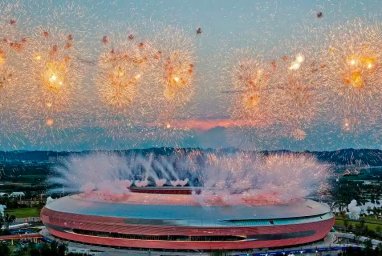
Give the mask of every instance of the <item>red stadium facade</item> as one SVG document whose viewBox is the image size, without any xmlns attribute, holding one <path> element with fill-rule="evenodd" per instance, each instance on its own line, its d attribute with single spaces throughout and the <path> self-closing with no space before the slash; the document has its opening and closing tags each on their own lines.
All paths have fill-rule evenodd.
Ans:
<svg viewBox="0 0 382 256">
<path fill-rule="evenodd" d="M 100 201 L 89 195 L 78 195 L 61 198 L 50 203 L 41 211 L 41 217 L 50 234 L 61 239 L 89 244 L 117 247 L 174 250 L 241 250 L 257 248 L 266 248 L 283 247 L 309 243 L 323 239 L 331 229 L 334 223 L 333 215 L 327 206 L 310 200 L 301 200 L 281 205 L 223 205 L 219 203 L 211 203 L 207 206 L 201 206 L 192 194 L 155 194 L 141 191 L 133 192 L 124 198 L 113 201 Z"/>
</svg>

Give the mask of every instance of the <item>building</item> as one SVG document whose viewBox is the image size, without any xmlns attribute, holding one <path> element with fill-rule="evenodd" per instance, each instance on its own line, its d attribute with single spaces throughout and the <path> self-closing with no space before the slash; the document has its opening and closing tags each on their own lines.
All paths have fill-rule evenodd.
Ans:
<svg viewBox="0 0 382 256">
<path fill-rule="evenodd" d="M 226 205 L 217 197 L 207 198 L 207 204 L 200 204 L 197 196 L 193 195 L 188 189 L 147 189 L 133 189 L 130 194 L 110 200 L 100 199 L 92 194 L 81 194 L 68 196 L 52 201 L 43 208 L 41 214 L 41 219 L 51 235 L 61 239 L 90 244 L 117 247 L 171 250 L 241 250 L 259 248 L 270 248 L 292 246 L 309 243 L 323 239 L 334 225 L 334 217 L 327 205 L 306 199 L 297 200 L 286 204 L 270 205 L 257 203 L 249 205 L 241 203 Z"/>
<path fill-rule="evenodd" d="M 25 197 L 25 193 L 23 192 L 11 192 L 13 193 L 9 194 L 9 197 L 14 198 L 20 198 L 21 200 L 21 197 Z"/>
</svg>

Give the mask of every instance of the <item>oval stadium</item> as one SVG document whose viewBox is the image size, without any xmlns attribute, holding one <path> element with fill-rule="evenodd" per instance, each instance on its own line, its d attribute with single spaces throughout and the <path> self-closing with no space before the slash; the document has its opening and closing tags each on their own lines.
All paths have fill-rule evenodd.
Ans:
<svg viewBox="0 0 382 256">
<path fill-rule="evenodd" d="M 234 203 L 227 205 L 217 198 L 207 198 L 202 205 L 197 197 L 190 189 L 143 188 L 133 189 L 130 193 L 117 198 L 100 198 L 91 194 L 80 194 L 63 197 L 48 203 L 41 212 L 41 219 L 51 235 L 60 239 L 88 244 L 115 247 L 188 251 L 186 250 L 241 250 L 248 249 L 285 247 L 306 244 L 323 239 L 334 225 L 334 217 L 328 206 L 309 199 L 296 200 L 287 204 L 268 204 L 254 203 L 250 204 Z"/>
</svg>

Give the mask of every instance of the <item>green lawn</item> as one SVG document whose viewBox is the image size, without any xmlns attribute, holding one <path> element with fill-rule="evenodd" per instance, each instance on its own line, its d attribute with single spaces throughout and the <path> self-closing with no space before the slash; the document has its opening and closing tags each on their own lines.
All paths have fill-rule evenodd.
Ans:
<svg viewBox="0 0 382 256">
<path fill-rule="evenodd" d="M 7 213 L 11 215 L 15 215 L 17 219 L 18 218 L 36 217 L 39 217 L 40 215 L 40 209 L 36 207 L 31 207 L 33 208 L 21 208 L 6 210 L 6 214 Z"/>
<path fill-rule="evenodd" d="M 378 226 L 381 228 L 382 228 L 382 222 L 381 220 L 377 220 L 373 218 L 367 218 L 366 216 L 365 222 L 365 226 L 367 226 L 369 230 L 378 231 L 376 230 Z M 340 217 L 336 217 L 335 225 L 339 226 L 344 227 L 344 220 Z M 359 225 L 360 221 L 350 220 L 348 220 L 348 224 L 353 226 L 353 228 L 357 225 Z"/>
</svg>

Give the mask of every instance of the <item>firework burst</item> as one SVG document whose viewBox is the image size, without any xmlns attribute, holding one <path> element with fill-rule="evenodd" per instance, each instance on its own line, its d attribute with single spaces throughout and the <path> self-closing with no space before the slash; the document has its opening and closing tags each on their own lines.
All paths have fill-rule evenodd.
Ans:
<svg viewBox="0 0 382 256">
<path fill-rule="evenodd" d="M 270 81 L 272 73 L 271 67 L 263 61 L 256 58 L 246 58 L 238 61 L 238 62 L 234 67 L 232 71 L 232 82 L 235 89 L 239 92 L 236 98 L 237 106 L 237 116 L 247 118 L 255 118 L 260 116 L 260 114 L 265 114 L 268 118 L 270 108 L 269 104 L 270 90 Z"/>
<path fill-rule="evenodd" d="M 322 56 L 326 67 L 323 73 L 326 79 L 325 84 L 332 104 L 331 107 L 335 114 L 335 121 L 340 124 L 342 123 L 345 131 L 355 130 L 375 124 L 376 119 L 381 116 L 380 104 L 382 97 L 382 91 L 380 85 L 382 82 L 382 56 L 380 51 L 382 44 L 382 26 L 378 23 L 371 25 L 365 23 L 359 20 L 356 20 L 339 26 L 331 28 L 327 38 L 327 45 Z"/>
<path fill-rule="evenodd" d="M 275 83 L 273 100 L 274 104 L 273 112 L 279 125 L 282 127 L 286 135 L 292 137 L 297 140 L 303 140 L 306 135 L 306 129 L 312 126 L 319 117 L 321 110 L 324 105 L 325 100 L 319 90 L 320 78 L 319 74 L 320 65 L 315 60 L 314 54 L 310 51 L 300 51 L 301 52 L 288 56 L 284 56 L 277 63 L 277 71 L 273 83 Z"/>
<path fill-rule="evenodd" d="M 164 95 L 167 100 L 174 100 L 175 96 L 177 96 L 181 91 L 190 86 L 193 78 L 194 66 L 193 61 L 192 63 L 191 57 L 188 53 L 180 51 L 175 51 L 170 53 L 165 62 L 163 68 L 164 69 L 163 82 L 165 88 L 164 91 Z"/>
<path fill-rule="evenodd" d="M 172 28 L 168 28 L 156 36 L 155 44 L 159 50 L 159 62 L 154 74 L 154 83 L 157 83 L 162 86 L 158 91 L 161 92 L 158 96 L 158 100 L 163 101 L 174 109 L 185 105 L 189 102 L 194 91 L 195 62 L 194 51 L 194 47 L 191 40 L 180 30 Z"/>
<path fill-rule="evenodd" d="M 282 56 L 281 58 L 265 61 L 260 58 L 247 58 L 241 59 L 234 67 L 232 71 L 232 82 L 235 89 L 235 96 L 233 113 L 233 117 L 236 118 L 251 120 L 256 123 L 268 124 L 265 133 L 271 133 L 275 136 L 291 136 L 298 140 L 304 139 L 306 135 L 305 129 L 310 126 L 317 117 L 323 102 L 317 87 L 320 80 L 318 74 L 319 64 L 314 61 L 314 58 L 309 51 L 300 51 L 300 53 Z M 261 133 L 260 129 L 256 133 Z"/>
<path fill-rule="evenodd" d="M 139 122 L 146 122 L 147 129 L 144 137 L 149 140 L 159 141 L 164 144 L 169 145 L 176 143 L 188 132 L 171 125 L 172 121 L 179 118 L 187 118 L 190 113 L 190 102 L 193 97 L 195 88 L 194 82 L 195 78 L 195 61 L 193 45 L 191 39 L 185 35 L 183 31 L 169 27 L 168 28 L 159 30 L 152 41 L 154 51 L 150 58 L 154 65 L 147 74 L 147 78 L 144 85 L 139 87 L 139 91 L 137 95 L 138 109 Z"/>
<path fill-rule="evenodd" d="M 21 29 L 17 23 L 19 22 L 18 18 L 19 18 L 18 14 L 23 13 L 23 8 L 18 2 L 10 4 L 0 3 L 0 28 L 2 35 L 0 42 L 0 91 L 1 89 L 3 94 L 5 89 L 9 90 L 16 89 L 17 85 L 16 86 L 17 77 L 21 74 L 16 74 L 16 67 L 22 67 L 22 62 L 23 52 L 27 46 L 28 40 L 23 33 Z"/>
<path fill-rule="evenodd" d="M 17 128 L 21 138 L 31 142 L 35 145 L 54 145 L 65 141 L 67 129 L 76 129 L 80 127 L 77 114 L 83 110 L 77 103 L 84 102 L 83 98 L 84 94 L 80 89 L 84 72 L 78 57 L 80 52 L 86 56 L 86 51 L 79 48 L 82 33 L 76 33 L 83 27 L 80 25 L 74 29 L 67 28 L 62 24 L 63 18 L 75 16 L 77 21 L 81 16 L 78 8 L 71 4 L 56 7 L 52 9 L 46 5 L 35 4 L 28 5 L 29 11 L 35 8 L 43 13 L 44 21 L 34 20 L 30 22 L 26 22 L 21 19 L 16 19 L 16 23 L 19 30 L 20 36 L 13 36 L 14 45 L 10 47 L 17 55 L 17 84 L 13 100 L 16 107 L 12 124 Z"/>
<path fill-rule="evenodd" d="M 137 41 L 134 35 L 130 33 L 127 37 L 120 42 L 110 42 L 111 38 L 104 36 L 102 39 L 102 43 L 106 46 L 105 51 L 100 57 L 98 64 L 100 70 L 97 82 L 102 100 L 107 104 L 118 109 L 125 108 L 133 103 L 138 89 L 137 87 L 141 85 L 143 80 L 147 78 L 147 74 L 154 66 L 160 56 L 160 51 L 155 50 L 153 46 L 149 42 L 143 41 Z"/>
<path fill-rule="evenodd" d="M 36 35 L 33 39 L 28 50 L 29 69 L 30 73 L 29 85 L 33 102 L 35 106 L 39 106 L 50 111 L 57 111 L 68 106 L 73 99 L 76 93 L 77 86 L 80 82 L 81 75 L 79 71 L 80 69 L 76 60 L 76 53 L 74 36 L 70 33 L 64 33 L 56 30 L 46 29 L 40 27 L 36 29 Z"/>
</svg>

